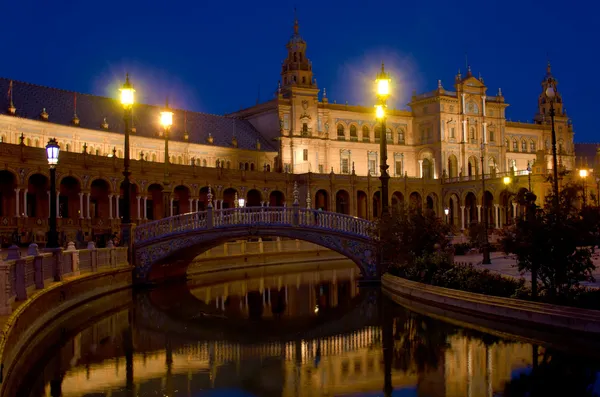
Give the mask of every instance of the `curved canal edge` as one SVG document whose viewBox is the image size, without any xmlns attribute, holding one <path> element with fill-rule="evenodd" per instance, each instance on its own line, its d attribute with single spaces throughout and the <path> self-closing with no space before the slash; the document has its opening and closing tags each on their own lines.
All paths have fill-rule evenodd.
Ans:
<svg viewBox="0 0 600 397">
<path fill-rule="evenodd" d="M 385 294 L 398 303 L 406 302 L 410 305 L 414 303 L 427 306 L 433 309 L 481 318 L 499 323 L 533 327 L 538 329 L 576 332 L 586 334 L 595 334 L 600 333 L 600 311 L 540 303 L 508 298 L 497 297 L 434 286 L 408 280 L 386 273 L 382 278 L 382 288 Z"/>
<path fill-rule="evenodd" d="M 0 396 L 4 396 L 6 382 L 26 347 L 33 341 L 40 332 L 59 316 L 78 306 L 104 295 L 132 287 L 132 268 L 127 265 L 116 268 L 86 274 L 55 283 L 33 294 L 15 310 L 6 321 L 0 335 Z"/>
</svg>

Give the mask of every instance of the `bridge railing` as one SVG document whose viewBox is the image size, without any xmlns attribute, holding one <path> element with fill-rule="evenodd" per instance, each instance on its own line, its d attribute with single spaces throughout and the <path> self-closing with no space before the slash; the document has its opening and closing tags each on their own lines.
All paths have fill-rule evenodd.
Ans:
<svg viewBox="0 0 600 397">
<path fill-rule="evenodd" d="M 183 214 L 147 223 L 136 228 L 134 235 L 134 243 L 138 243 L 151 240 L 173 234 L 188 231 L 236 226 L 269 225 L 297 226 L 310 228 L 323 229 L 369 237 L 369 230 L 372 223 L 366 220 L 352 216 L 294 206 L 290 207 L 246 207 L 215 210 L 211 209 L 201 212 Z"/>
</svg>

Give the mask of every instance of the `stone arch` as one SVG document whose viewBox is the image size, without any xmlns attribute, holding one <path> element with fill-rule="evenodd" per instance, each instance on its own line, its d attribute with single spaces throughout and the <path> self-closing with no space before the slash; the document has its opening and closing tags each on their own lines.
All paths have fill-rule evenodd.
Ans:
<svg viewBox="0 0 600 397">
<path fill-rule="evenodd" d="M 176 186 L 173 190 L 172 196 L 173 202 L 173 216 L 188 213 L 192 211 L 189 200 L 192 196 L 192 189 L 186 184 L 183 183 Z"/>
<path fill-rule="evenodd" d="M 396 191 L 392 194 L 390 202 L 391 204 L 391 208 L 390 208 L 392 213 L 399 213 L 404 205 L 404 195 L 400 192 Z"/>
<path fill-rule="evenodd" d="M 285 197 L 284 193 L 279 190 L 272 190 L 269 194 L 269 202 L 268 202 L 270 207 L 283 207 L 285 203 Z"/>
<path fill-rule="evenodd" d="M 342 139 L 346 139 L 346 127 L 344 123 L 340 122 L 338 122 L 336 128 L 337 133 L 336 134 L 337 139 L 344 138 Z"/>
<path fill-rule="evenodd" d="M 382 211 L 382 208 L 381 195 L 380 191 L 377 191 L 373 193 L 372 198 L 372 203 L 371 208 L 372 206 L 372 214 L 373 218 L 375 218 L 379 217 Z"/>
<path fill-rule="evenodd" d="M 323 189 L 319 189 L 315 194 L 314 208 L 317 209 L 321 209 L 324 211 L 328 211 L 329 209 L 329 194 L 327 190 Z"/>
<path fill-rule="evenodd" d="M 198 197 L 199 201 L 198 202 L 198 210 L 201 211 L 205 211 L 208 207 L 208 196 L 209 186 L 204 186 L 199 189 Z M 212 186 L 211 188 L 211 193 L 213 196 L 213 201 L 214 199 L 214 193 L 212 190 Z"/>
<path fill-rule="evenodd" d="M 109 189 L 109 194 L 113 193 L 113 191 L 114 191 L 112 182 L 107 178 L 103 176 L 94 176 L 90 178 L 89 183 L 90 188 L 92 184 L 92 183 L 98 180 L 101 180 L 107 184 Z M 58 186 L 58 181 L 57 184 Z"/>
<path fill-rule="evenodd" d="M 15 216 L 16 202 L 16 194 L 15 190 L 19 184 L 20 179 L 17 173 L 14 172 L 9 169 L 0 170 L 0 216 L 12 217 Z"/>
<path fill-rule="evenodd" d="M 257 189 L 250 189 L 246 194 L 246 201 L 245 205 L 248 207 L 260 207 L 262 203 L 263 200 L 261 191 Z"/>
<path fill-rule="evenodd" d="M 477 195 L 472 191 L 467 191 L 464 197 L 464 206 L 466 207 L 465 211 L 467 216 L 465 224 L 467 226 L 477 221 L 477 208 L 478 202 Z"/>
<path fill-rule="evenodd" d="M 49 200 L 48 193 L 50 189 L 50 181 L 49 176 L 41 172 L 33 172 L 28 175 L 26 187 L 27 201 L 27 206 L 24 210 L 26 216 L 39 218 L 42 219 L 47 219 L 49 216 Z"/>
<path fill-rule="evenodd" d="M 405 144 L 406 140 L 406 131 L 404 127 L 402 126 L 401 126 L 396 129 L 397 143 L 400 144 Z"/>
<path fill-rule="evenodd" d="M 418 192 L 414 191 L 410 193 L 409 198 L 409 208 L 412 210 L 422 210 L 423 203 L 421 194 Z"/>
<path fill-rule="evenodd" d="M 362 140 L 365 141 L 370 141 L 370 129 L 368 125 L 363 125 L 362 128 Z"/>
<path fill-rule="evenodd" d="M 479 175 L 479 163 L 478 159 L 474 156 L 470 156 L 468 159 L 467 164 L 467 176 L 472 177 Z"/>
<path fill-rule="evenodd" d="M 69 174 L 64 174 L 58 175 L 56 182 L 56 185 L 59 186 L 65 178 L 71 178 L 76 179 L 82 189 L 85 188 L 85 184 L 80 176 L 74 173 L 67 173 Z"/>
<path fill-rule="evenodd" d="M 357 201 L 357 216 L 360 218 L 364 219 L 368 219 L 368 198 L 367 193 L 362 190 L 358 190 L 356 199 Z"/>
<path fill-rule="evenodd" d="M 109 212 L 109 195 L 112 194 L 112 184 L 104 178 L 99 177 L 91 178 L 90 187 L 90 206 L 89 211 L 91 219 L 102 218 L 107 219 Z"/>
<path fill-rule="evenodd" d="M 223 209 L 230 208 L 235 208 L 236 204 L 235 201 L 235 197 L 238 193 L 237 189 L 233 188 L 234 187 L 230 187 L 223 190 L 222 199 L 222 207 Z M 239 195 L 238 198 L 239 200 Z"/>
<path fill-rule="evenodd" d="M 459 168 L 458 167 L 458 160 L 456 155 L 452 154 L 451 153 L 448 157 L 447 164 L 447 173 L 449 178 L 454 178 L 458 177 Z"/>
<path fill-rule="evenodd" d="M 163 194 L 164 188 L 161 183 L 156 182 L 152 182 L 148 184 L 147 191 L 147 197 L 148 197 L 146 205 L 147 216 L 149 220 L 159 219 L 164 217 L 164 199 Z"/>
<path fill-rule="evenodd" d="M 66 175 L 60 178 L 60 182 L 56 184 L 59 190 L 58 216 L 62 218 L 77 219 L 80 211 L 82 210 L 79 206 L 79 194 L 82 190 L 82 184 L 79 179 L 71 175 Z"/>
<path fill-rule="evenodd" d="M 434 192 L 432 192 L 427 195 L 426 200 L 426 209 L 433 212 L 434 214 L 438 214 L 439 204 L 439 199 L 438 195 Z"/>
<path fill-rule="evenodd" d="M 457 191 L 452 191 L 448 193 L 448 200 L 446 208 L 448 208 L 448 213 L 447 220 L 449 224 L 454 226 L 458 226 L 462 216 L 460 195 Z"/>
<path fill-rule="evenodd" d="M 285 226 L 262 224 L 251 225 L 234 225 L 219 228 L 217 233 L 211 229 L 178 232 L 170 234 L 165 237 L 142 243 L 135 243 L 134 254 L 136 265 L 136 282 L 150 282 L 185 277 L 187 268 L 194 258 L 206 251 L 227 241 L 252 237 L 280 237 L 296 239 L 310 242 L 338 252 L 356 263 L 365 279 L 376 277 L 375 247 L 369 238 L 325 228 L 292 228 Z"/>
<path fill-rule="evenodd" d="M 350 195 L 345 189 L 341 189 L 336 192 L 335 200 L 336 208 L 335 212 L 347 215 L 351 214 L 350 213 Z"/>
<path fill-rule="evenodd" d="M 358 140 L 358 127 L 357 123 L 354 122 L 350 124 L 349 130 L 349 134 L 350 140 Z"/>
</svg>

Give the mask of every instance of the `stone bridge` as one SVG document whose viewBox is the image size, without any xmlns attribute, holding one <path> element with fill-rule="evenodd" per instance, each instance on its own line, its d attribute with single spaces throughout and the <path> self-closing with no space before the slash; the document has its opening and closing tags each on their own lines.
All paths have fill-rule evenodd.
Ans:
<svg viewBox="0 0 600 397">
<path fill-rule="evenodd" d="M 376 251 L 374 243 L 370 237 L 370 233 L 373 223 L 366 220 L 347 215 L 300 207 L 297 203 L 290 207 L 244 207 L 216 210 L 210 207 L 206 211 L 190 213 L 162 219 L 138 226 L 133 233 L 133 253 L 136 281 L 142 283 L 184 276 L 191 261 L 202 252 L 231 240 L 253 237 L 283 237 L 302 240 L 314 243 L 342 254 L 356 263 L 360 270 L 364 279 L 373 279 L 377 278 Z"/>
</svg>

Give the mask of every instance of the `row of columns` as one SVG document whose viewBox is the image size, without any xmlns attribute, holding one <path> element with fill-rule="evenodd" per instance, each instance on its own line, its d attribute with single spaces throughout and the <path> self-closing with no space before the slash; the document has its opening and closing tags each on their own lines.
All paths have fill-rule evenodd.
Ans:
<svg viewBox="0 0 600 397">
<path fill-rule="evenodd" d="M 499 204 L 493 204 L 494 208 L 494 214 L 495 228 L 499 229 L 503 226 L 502 217 L 502 212 L 507 210 L 505 208 L 501 208 Z M 470 211 L 465 211 L 468 207 L 464 206 L 460 206 L 461 226 L 461 230 L 465 230 L 465 223 L 469 224 L 471 222 L 470 215 Z M 482 221 L 481 213 L 482 205 L 477 205 L 477 220 L 480 224 Z M 512 203 L 514 217 L 517 217 L 518 208 L 518 204 L 515 202 Z M 489 226 L 491 229 L 491 223 Z"/>
</svg>

